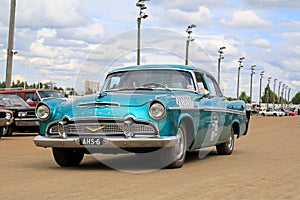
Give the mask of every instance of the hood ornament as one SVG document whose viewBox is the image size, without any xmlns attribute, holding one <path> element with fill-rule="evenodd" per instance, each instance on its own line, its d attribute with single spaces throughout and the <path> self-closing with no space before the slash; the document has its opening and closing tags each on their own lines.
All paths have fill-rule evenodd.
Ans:
<svg viewBox="0 0 300 200">
<path fill-rule="evenodd" d="M 92 132 L 96 132 L 101 130 L 105 128 L 106 126 L 104 126 L 104 125 L 99 127 L 93 128 L 86 126 L 85 128 L 90 131 Z"/>
</svg>

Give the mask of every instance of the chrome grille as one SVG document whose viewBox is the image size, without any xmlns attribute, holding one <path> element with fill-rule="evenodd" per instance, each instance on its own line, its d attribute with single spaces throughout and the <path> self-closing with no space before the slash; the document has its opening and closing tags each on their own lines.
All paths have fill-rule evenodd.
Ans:
<svg viewBox="0 0 300 200">
<path fill-rule="evenodd" d="M 123 122 L 112 122 L 86 123 L 77 122 L 75 123 L 71 123 L 64 125 L 64 129 L 66 134 L 69 136 L 92 135 L 114 136 L 117 136 L 124 135 L 124 132 L 127 127 L 125 126 Z M 139 136 L 137 135 L 150 136 L 157 136 L 158 134 L 155 128 L 152 126 L 148 124 L 140 123 L 136 123 L 132 122 L 130 126 L 130 132 L 134 135 Z M 50 127 L 48 133 L 50 135 L 58 135 L 58 128 L 57 124 Z"/>
</svg>

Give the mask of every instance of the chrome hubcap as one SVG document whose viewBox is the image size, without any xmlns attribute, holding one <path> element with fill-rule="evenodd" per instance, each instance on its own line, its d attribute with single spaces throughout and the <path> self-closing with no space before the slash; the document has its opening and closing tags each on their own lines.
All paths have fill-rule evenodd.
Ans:
<svg viewBox="0 0 300 200">
<path fill-rule="evenodd" d="M 183 132 L 182 128 L 180 128 L 178 129 L 177 138 L 178 142 L 176 146 L 176 150 L 177 154 L 176 158 L 179 160 L 182 159 L 183 155 L 184 155 L 185 147 L 185 141 Z"/>
</svg>

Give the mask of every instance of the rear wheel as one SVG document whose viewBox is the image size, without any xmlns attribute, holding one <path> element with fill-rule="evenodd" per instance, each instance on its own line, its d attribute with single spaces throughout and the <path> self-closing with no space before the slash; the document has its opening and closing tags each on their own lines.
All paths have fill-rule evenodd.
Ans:
<svg viewBox="0 0 300 200">
<path fill-rule="evenodd" d="M 78 166 L 82 160 L 84 156 L 84 153 L 75 149 L 65 148 L 52 148 L 53 155 L 55 160 L 57 164 L 63 167 L 71 167 Z"/>
<path fill-rule="evenodd" d="M 0 127 L 0 139 L 2 137 L 3 133 L 3 127 Z"/>
<path fill-rule="evenodd" d="M 222 143 L 218 145 L 216 145 L 216 147 L 218 154 L 225 155 L 229 155 L 233 152 L 234 148 L 234 130 L 235 129 L 231 128 L 231 133 L 228 139 L 225 143 Z"/>
</svg>

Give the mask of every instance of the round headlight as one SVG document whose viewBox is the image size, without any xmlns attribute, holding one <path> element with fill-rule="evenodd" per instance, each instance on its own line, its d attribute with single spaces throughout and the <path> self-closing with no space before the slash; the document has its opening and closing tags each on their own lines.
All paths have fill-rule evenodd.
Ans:
<svg viewBox="0 0 300 200">
<path fill-rule="evenodd" d="M 156 102 L 152 104 L 149 109 L 149 114 L 152 118 L 157 119 L 162 119 L 160 118 L 164 117 L 165 113 L 165 108 L 161 103 L 157 102 Z"/>
<path fill-rule="evenodd" d="M 44 105 L 39 105 L 41 106 L 38 106 L 36 110 L 36 114 L 37 118 L 41 120 L 45 120 L 49 118 L 50 114 L 50 110 L 48 106 Z"/>
<path fill-rule="evenodd" d="M 12 118 L 12 114 L 8 112 L 6 114 L 6 119 L 9 120 Z"/>
</svg>

